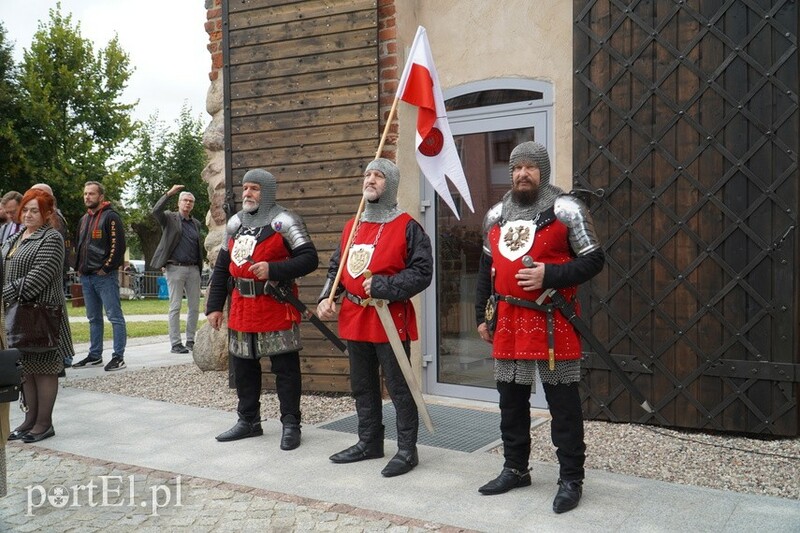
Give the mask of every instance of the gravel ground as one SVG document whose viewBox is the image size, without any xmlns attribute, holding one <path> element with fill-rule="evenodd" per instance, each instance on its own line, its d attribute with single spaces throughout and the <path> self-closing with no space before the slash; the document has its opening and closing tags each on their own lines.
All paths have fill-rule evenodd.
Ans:
<svg viewBox="0 0 800 533">
<path fill-rule="evenodd" d="M 587 468 L 671 482 L 753 494 L 760 494 L 800 500 L 800 438 L 782 439 L 762 439 L 688 431 L 678 431 L 651 426 L 588 421 L 585 426 L 587 449 Z M 111 376 L 66 380 L 63 385 L 96 391 L 224 410 L 236 411 L 236 392 L 228 387 L 227 372 L 202 372 L 193 364 L 116 373 Z M 349 395 L 316 393 L 306 393 L 301 402 L 304 424 L 315 425 L 352 413 L 355 407 Z M 549 435 L 549 423 L 545 423 L 532 430 L 532 460 L 551 463 L 556 461 Z M 262 415 L 266 418 L 279 418 L 278 397 L 273 393 L 266 393 L 262 395 Z M 497 448 L 491 453 L 502 453 L 502 448 Z"/>
</svg>

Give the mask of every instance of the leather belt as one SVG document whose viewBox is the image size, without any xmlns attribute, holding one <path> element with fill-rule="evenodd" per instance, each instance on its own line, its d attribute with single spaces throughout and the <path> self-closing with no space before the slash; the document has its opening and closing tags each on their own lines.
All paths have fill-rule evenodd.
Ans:
<svg viewBox="0 0 800 533">
<path fill-rule="evenodd" d="M 239 290 L 240 296 L 247 298 L 254 298 L 257 296 L 266 294 L 265 287 L 267 282 L 253 279 L 251 278 L 231 278 L 233 281 L 233 287 Z"/>
<path fill-rule="evenodd" d="M 534 301 L 524 299 L 511 296 L 508 296 L 497 294 L 495 298 L 499 301 L 505 301 L 509 304 L 545 312 L 551 312 L 554 306 L 552 305 L 543 305 L 539 304 Z"/>
<path fill-rule="evenodd" d="M 167 264 L 171 265 L 187 267 L 198 267 L 197 263 L 185 263 L 173 261 L 168 261 Z"/>
<path fill-rule="evenodd" d="M 346 291 L 345 290 L 344 296 L 349 300 L 357 305 L 362 306 L 367 306 L 371 300 L 371 298 L 363 298 L 359 296 Z"/>
</svg>

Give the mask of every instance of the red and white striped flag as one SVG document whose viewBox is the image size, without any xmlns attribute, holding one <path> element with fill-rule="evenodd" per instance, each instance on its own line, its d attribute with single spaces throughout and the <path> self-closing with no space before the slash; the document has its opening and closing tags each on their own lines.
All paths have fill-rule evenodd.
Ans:
<svg viewBox="0 0 800 533">
<path fill-rule="evenodd" d="M 413 42 L 409 56 L 399 83 L 397 98 L 418 107 L 416 139 L 416 156 L 419 166 L 426 178 L 459 219 L 459 215 L 448 187 L 445 176 L 452 182 L 471 211 L 474 210 L 468 185 L 447 119 L 442 91 L 430 49 L 425 28 L 420 26 Z"/>
</svg>

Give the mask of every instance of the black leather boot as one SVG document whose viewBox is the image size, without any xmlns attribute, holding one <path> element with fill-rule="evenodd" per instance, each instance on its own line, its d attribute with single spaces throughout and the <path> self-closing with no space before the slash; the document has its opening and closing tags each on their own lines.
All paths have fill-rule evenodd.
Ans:
<svg viewBox="0 0 800 533">
<path fill-rule="evenodd" d="M 409 472 L 419 463 L 417 450 L 415 446 L 414 448 L 407 450 L 399 450 L 382 471 L 381 474 L 385 477 L 392 477 L 401 475 Z"/>
<path fill-rule="evenodd" d="M 507 467 L 504 467 L 499 476 L 493 480 L 482 486 L 478 490 L 481 494 L 488 495 L 493 495 L 505 493 L 515 488 L 529 486 L 531 485 L 531 481 L 530 470 L 523 471 Z"/>
<path fill-rule="evenodd" d="M 252 423 L 240 418 L 232 428 L 215 437 L 218 442 L 225 442 L 239 440 L 244 438 L 260 436 L 263 435 L 263 430 L 261 426 L 260 421 Z"/>
<path fill-rule="evenodd" d="M 282 420 L 283 428 L 280 446 L 281 450 L 292 450 L 298 448 L 301 442 L 301 427 L 297 418 L 293 415 L 283 415 Z"/>
<path fill-rule="evenodd" d="M 560 479 L 558 481 L 559 488 L 553 503 L 553 511 L 556 513 L 561 513 L 569 511 L 577 507 L 582 495 L 582 480 L 578 480 L 564 481 Z"/>
<path fill-rule="evenodd" d="M 335 463 L 350 463 L 359 461 L 384 457 L 384 452 L 383 441 L 367 443 L 359 440 L 356 444 L 331 456 L 330 460 Z"/>
</svg>

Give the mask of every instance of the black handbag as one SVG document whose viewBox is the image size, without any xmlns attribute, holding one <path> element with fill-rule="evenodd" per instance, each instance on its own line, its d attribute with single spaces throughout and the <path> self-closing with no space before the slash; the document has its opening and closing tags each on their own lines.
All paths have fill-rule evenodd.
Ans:
<svg viewBox="0 0 800 533">
<path fill-rule="evenodd" d="M 21 355 L 20 351 L 16 349 L 7 349 L 5 350 L 0 350 L 0 403 L 17 401 L 19 398 L 21 387 L 22 368 L 20 359 Z"/>
<path fill-rule="evenodd" d="M 64 309 L 62 305 L 56 305 L 23 301 L 18 300 L 7 304 L 5 311 L 6 330 L 8 347 L 27 352 L 40 352 L 51 351 L 57 349 L 60 333 L 60 325 Z"/>
</svg>

